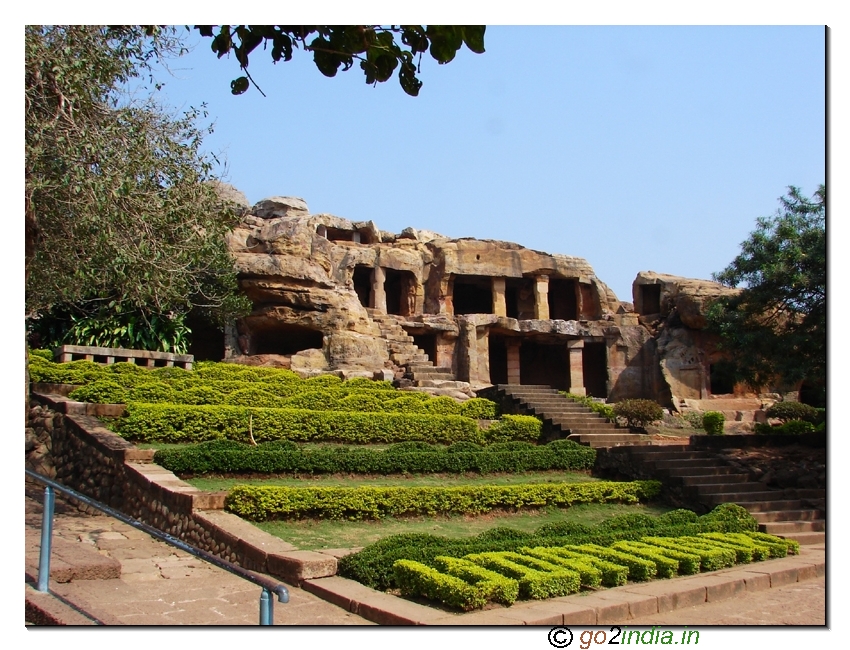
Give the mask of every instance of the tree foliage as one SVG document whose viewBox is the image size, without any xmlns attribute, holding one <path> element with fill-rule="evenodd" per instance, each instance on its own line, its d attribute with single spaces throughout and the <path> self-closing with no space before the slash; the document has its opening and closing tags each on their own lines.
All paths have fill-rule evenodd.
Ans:
<svg viewBox="0 0 850 650">
<path fill-rule="evenodd" d="M 334 77 L 340 69 L 349 71 L 357 60 L 368 84 L 388 81 L 398 68 L 399 84 L 408 95 L 417 96 L 423 82 L 417 77 L 422 54 L 427 51 L 440 64 L 451 62 L 464 44 L 475 53 L 484 53 L 484 26 L 356 25 L 318 26 L 252 25 L 199 25 L 195 27 L 202 36 L 212 38 L 211 49 L 221 58 L 232 51 L 245 74 L 231 81 L 231 93 L 243 94 L 253 81 L 248 72 L 249 57 L 260 45 L 271 50 L 270 54 L 274 63 L 291 60 L 294 50 L 299 48 L 312 53 L 314 62 L 321 73 L 328 77 Z"/>
<path fill-rule="evenodd" d="M 826 250 L 825 217 L 826 189 L 822 184 L 811 198 L 804 197 L 796 187 L 789 187 L 787 196 L 780 198 L 781 207 L 774 216 L 758 218 L 756 230 L 741 245 L 741 252 L 725 270 L 712 276 L 715 280 L 732 287 L 741 287 L 742 291 L 737 295 L 719 299 L 708 311 L 709 330 L 721 335 L 721 348 L 730 352 L 730 361 L 738 379 L 757 387 L 782 382 L 786 387 L 805 380 L 821 388 L 825 387 L 826 375 Z"/>
<path fill-rule="evenodd" d="M 90 316 L 118 305 L 127 318 L 178 317 L 194 306 L 224 316 L 242 311 L 247 303 L 236 295 L 236 272 L 223 238 L 237 221 L 240 215 L 222 204 L 214 182 L 213 161 L 200 152 L 204 131 L 197 124 L 203 113 L 193 109 L 182 115 L 172 116 L 151 97 L 135 100 L 127 91 L 128 85 L 148 71 L 150 62 L 182 52 L 175 30 L 154 27 L 26 26 L 25 166 L 26 276 L 26 316 L 44 318 L 52 308 Z"/>
</svg>

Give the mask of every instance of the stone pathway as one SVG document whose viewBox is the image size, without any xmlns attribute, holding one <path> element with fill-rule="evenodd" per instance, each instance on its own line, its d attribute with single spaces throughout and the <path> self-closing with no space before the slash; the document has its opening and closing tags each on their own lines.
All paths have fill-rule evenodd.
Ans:
<svg viewBox="0 0 850 650">
<path fill-rule="evenodd" d="M 121 569 L 120 577 L 104 579 L 74 579 L 69 582 L 50 581 L 50 590 L 106 625 L 257 625 L 259 616 L 259 587 L 105 515 L 85 515 L 58 502 L 54 528 L 54 541 L 63 546 L 67 557 L 77 547 L 76 560 L 85 562 L 92 552 L 118 562 Z M 275 603 L 275 623 L 281 625 L 373 625 L 368 621 L 295 587 L 289 586 L 290 603 Z M 42 504 L 26 498 L 27 544 L 27 572 L 33 579 L 36 575 Z M 57 575 L 52 565 L 51 575 Z"/>
</svg>

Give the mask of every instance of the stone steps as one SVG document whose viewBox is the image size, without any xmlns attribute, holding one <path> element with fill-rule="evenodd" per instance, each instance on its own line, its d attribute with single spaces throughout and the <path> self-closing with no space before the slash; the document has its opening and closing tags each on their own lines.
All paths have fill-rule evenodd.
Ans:
<svg viewBox="0 0 850 650">
<path fill-rule="evenodd" d="M 766 523 L 788 521 L 807 521 L 824 519 L 826 514 L 823 510 L 813 509 L 803 510 L 805 509 L 799 509 L 795 510 L 778 510 L 761 512 L 757 511 L 751 513 L 756 520 L 760 523 Z"/>
<path fill-rule="evenodd" d="M 451 369 L 436 367 L 425 352 L 416 345 L 413 337 L 407 334 L 397 319 L 390 315 L 379 312 L 373 309 L 366 309 L 370 316 L 379 329 L 382 337 L 386 340 L 391 361 L 398 367 L 404 368 L 406 377 L 412 380 L 415 387 L 456 390 L 467 391 L 470 385 L 466 382 L 457 381 Z"/>
<path fill-rule="evenodd" d="M 825 532 L 825 520 L 809 520 L 807 521 L 796 521 L 774 522 L 763 523 L 759 525 L 759 529 L 764 532 L 775 535 L 800 532 Z"/>
<path fill-rule="evenodd" d="M 751 479 L 749 474 L 742 473 L 711 452 L 692 449 L 686 445 L 671 447 L 642 448 L 619 451 L 629 454 L 629 462 L 645 465 L 644 475 L 649 473 L 680 487 L 685 498 L 709 508 L 725 503 L 736 503 L 756 517 L 761 531 L 795 540 L 802 544 L 822 543 L 825 539 L 825 514 L 822 507 L 806 507 L 825 499 L 825 490 L 805 489 L 793 491 L 795 498 L 789 498 L 787 491 L 771 490 L 761 483 Z"/>
<path fill-rule="evenodd" d="M 564 434 L 571 439 L 583 444 L 595 447 L 613 447 L 631 445 L 644 445 L 649 442 L 649 438 L 620 429 L 588 408 L 565 397 L 556 389 L 548 386 L 500 384 L 486 390 L 487 395 L 496 392 L 500 401 L 510 403 L 515 411 L 540 417 L 548 429 L 556 433 Z"/>
</svg>

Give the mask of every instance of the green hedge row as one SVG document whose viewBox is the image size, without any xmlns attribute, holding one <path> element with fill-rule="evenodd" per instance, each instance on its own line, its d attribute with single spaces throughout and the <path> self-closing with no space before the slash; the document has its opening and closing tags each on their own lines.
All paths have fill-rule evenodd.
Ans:
<svg viewBox="0 0 850 650">
<path fill-rule="evenodd" d="M 235 486 L 228 493 L 224 504 L 227 510 L 245 518 L 256 521 L 291 518 L 374 519 L 397 516 L 452 514 L 480 514 L 503 508 L 515 509 L 551 506 L 564 507 L 580 503 L 637 503 L 657 496 L 661 490 L 659 481 L 635 481 L 631 482 L 549 483 L 498 486 L 490 485 L 472 485 L 445 487 L 329 487 Z"/>
<path fill-rule="evenodd" d="M 497 443 L 484 447 L 467 442 L 441 447 L 419 442 L 398 443 L 383 451 L 353 447 L 331 447 L 307 449 L 288 441 L 264 443 L 255 446 L 227 440 L 216 440 L 178 449 L 163 449 L 156 452 L 154 462 L 177 474 L 236 473 L 355 473 L 378 474 L 415 473 L 453 473 L 476 472 L 480 473 L 541 471 L 558 469 L 569 470 L 591 469 L 595 463 L 596 450 L 567 440 L 562 440 L 539 446 L 524 442 Z"/>
<path fill-rule="evenodd" d="M 198 406 L 132 403 L 127 405 L 127 413 L 113 424 L 117 433 L 132 441 L 177 443 L 224 439 L 249 442 L 252 434 L 255 441 L 288 440 L 301 442 L 318 441 L 366 444 L 414 441 L 449 444 L 459 441 L 484 442 L 484 436 L 474 420 L 466 417 L 423 414 L 371 413 L 255 408 L 239 406 Z"/>
<path fill-rule="evenodd" d="M 472 553 L 458 559 L 442 556 L 435 557 L 433 566 L 415 560 L 400 559 L 393 562 L 393 576 L 404 597 L 423 597 L 463 611 L 482 608 L 490 601 L 510 606 L 517 598 L 540 599 L 563 596 L 577 592 L 582 586 L 596 588 L 600 585 L 602 572 L 594 563 L 604 563 L 609 573 L 608 586 L 623 584 L 626 574 L 630 580 L 641 581 L 693 574 L 700 569 L 699 556 L 671 549 L 680 545 L 683 549 L 698 549 L 706 556 L 723 559 L 715 568 L 771 557 L 770 549 L 781 549 L 784 553 L 795 549 L 780 538 L 762 534 L 746 533 L 710 533 L 694 537 L 645 538 L 638 542 L 618 542 L 610 547 L 588 544 L 578 546 L 523 548 L 517 552 L 507 551 Z M 618 570 L 615 575 L 611 575 L 611 566 Z"/>
<path fill-rule="evenodd" d="M 62 364 L 53 363 L 40 354 L 30 355 L 30 380 L 38 382 L 82 384 L 69 394 L 72 400 L 96 403 L 140 403 L 202 405 L 224 405 L 354 412 L 385 412 L 457 415 L 474 419 L 496 419 L 499 415 L 496 403 L 482 398 L 474 398 L 461 403 L 447 396 L 434 397 L 422 392 L 397 390 L 390 382 L 356 378 L 344 381 L 333 375 L 322 375 L 302 380 L 296 373 L 285 369 L 258 368 L 222 363 L 200 363 L 197 371 L 188 371 L 175 367 L 150 369 L 127 363 L 103 365 L 88 361 L 78 361 Z M 522 426 L 509 423 L 501 439 L 529 439 L 529 423 Z M 522 429 L 519 435 L 513 435 L 512 429 Z"/>
<path fill-rule="evenodd" d="M 754 428 L 755 434 L 766 435 L 802 435 L 825 431 L 825 424 L 823 422 L 816 426 L 809 422 L 801 420 L 790 420 L 780 425 L 772 426 L 767 423 L 755 423 Z"/>
<path fill-rule="evenodd" d="M 389 536 L 339 560 L 339 575 L 358 581 L 374 589 L 384 590 L 396 587 L 391 568 L 397 559 L 411 559 L 433 567 L 436 556 L 459 557 L 472 553 L 499 551 L 516 551 L 525 547 L 559 547 L 592 543 L 605 547 L 622 540 L 637 541 L 646 536 L 686 536 L 709 532 L 748 532 L 757 530 L 759 523 L 743 508 L 733 504 L 723 504 L 701 517 L 690 511 L 676 510 L 657 517 L 639 514 L 624 515 L 612 518 L 592 527 L 572 522 L 543 525 L 531 534 L 508 528 L 495 528 L 475 536 L 461 539 L 425 534 L 405 534 Z M 616 579 L 616 573 L 608 567 L 607 579 Z M 605 570 L 596 561 L 593 565 L 603 570 L 603 583 L 606 579 Z"/>
</svg>

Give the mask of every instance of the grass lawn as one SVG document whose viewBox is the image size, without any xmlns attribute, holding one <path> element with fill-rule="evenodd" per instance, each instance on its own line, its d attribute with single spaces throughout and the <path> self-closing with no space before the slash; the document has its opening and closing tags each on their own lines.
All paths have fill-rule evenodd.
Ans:
<svg viewBox="0 0 850 650">
<path fill-rule="evenodd" d="M 367 485 L 372 486 L 420 486 L 443 487 L 458 485 L 510 485 L 534 483 L 559 482 L 575 483 L 601 480 L 591 477 L 588 473 L 559 471 L 541 471 L 536 472 L 501 474 L 428 474 L 406 475 L 357 475 L 351 474 L 282 476 L 249 478 L 219 477 L 208 476 L 186 479 L 188 483 L 201 490 L 208 491 L 219 491 L 228 490 L 236 485 L 277 485 L 295 487 L 312 487 L 339 486 L 354 487 Z"/>
<path fill-rule="evenodd" d="M 473 536 L 495 527 L 509 527 L 531 533 L 542 524 L 569 521 L 592 525 L 621 514 L 645 514 L 655 516 L 670 511 L 670 507 L 657 505 L 582 504 L 563 509 L 553 507 L 516 513 L 491 513 L 479 516 L 421 517 L 372 521 L 333 521 L 329 520 L 275 521 L 256 523 L 259 528 L 292 544 L 301 550 L 363 547 L 387 536 L 403 533 L 426 533 L 457 538 Z"/>
</svg>

